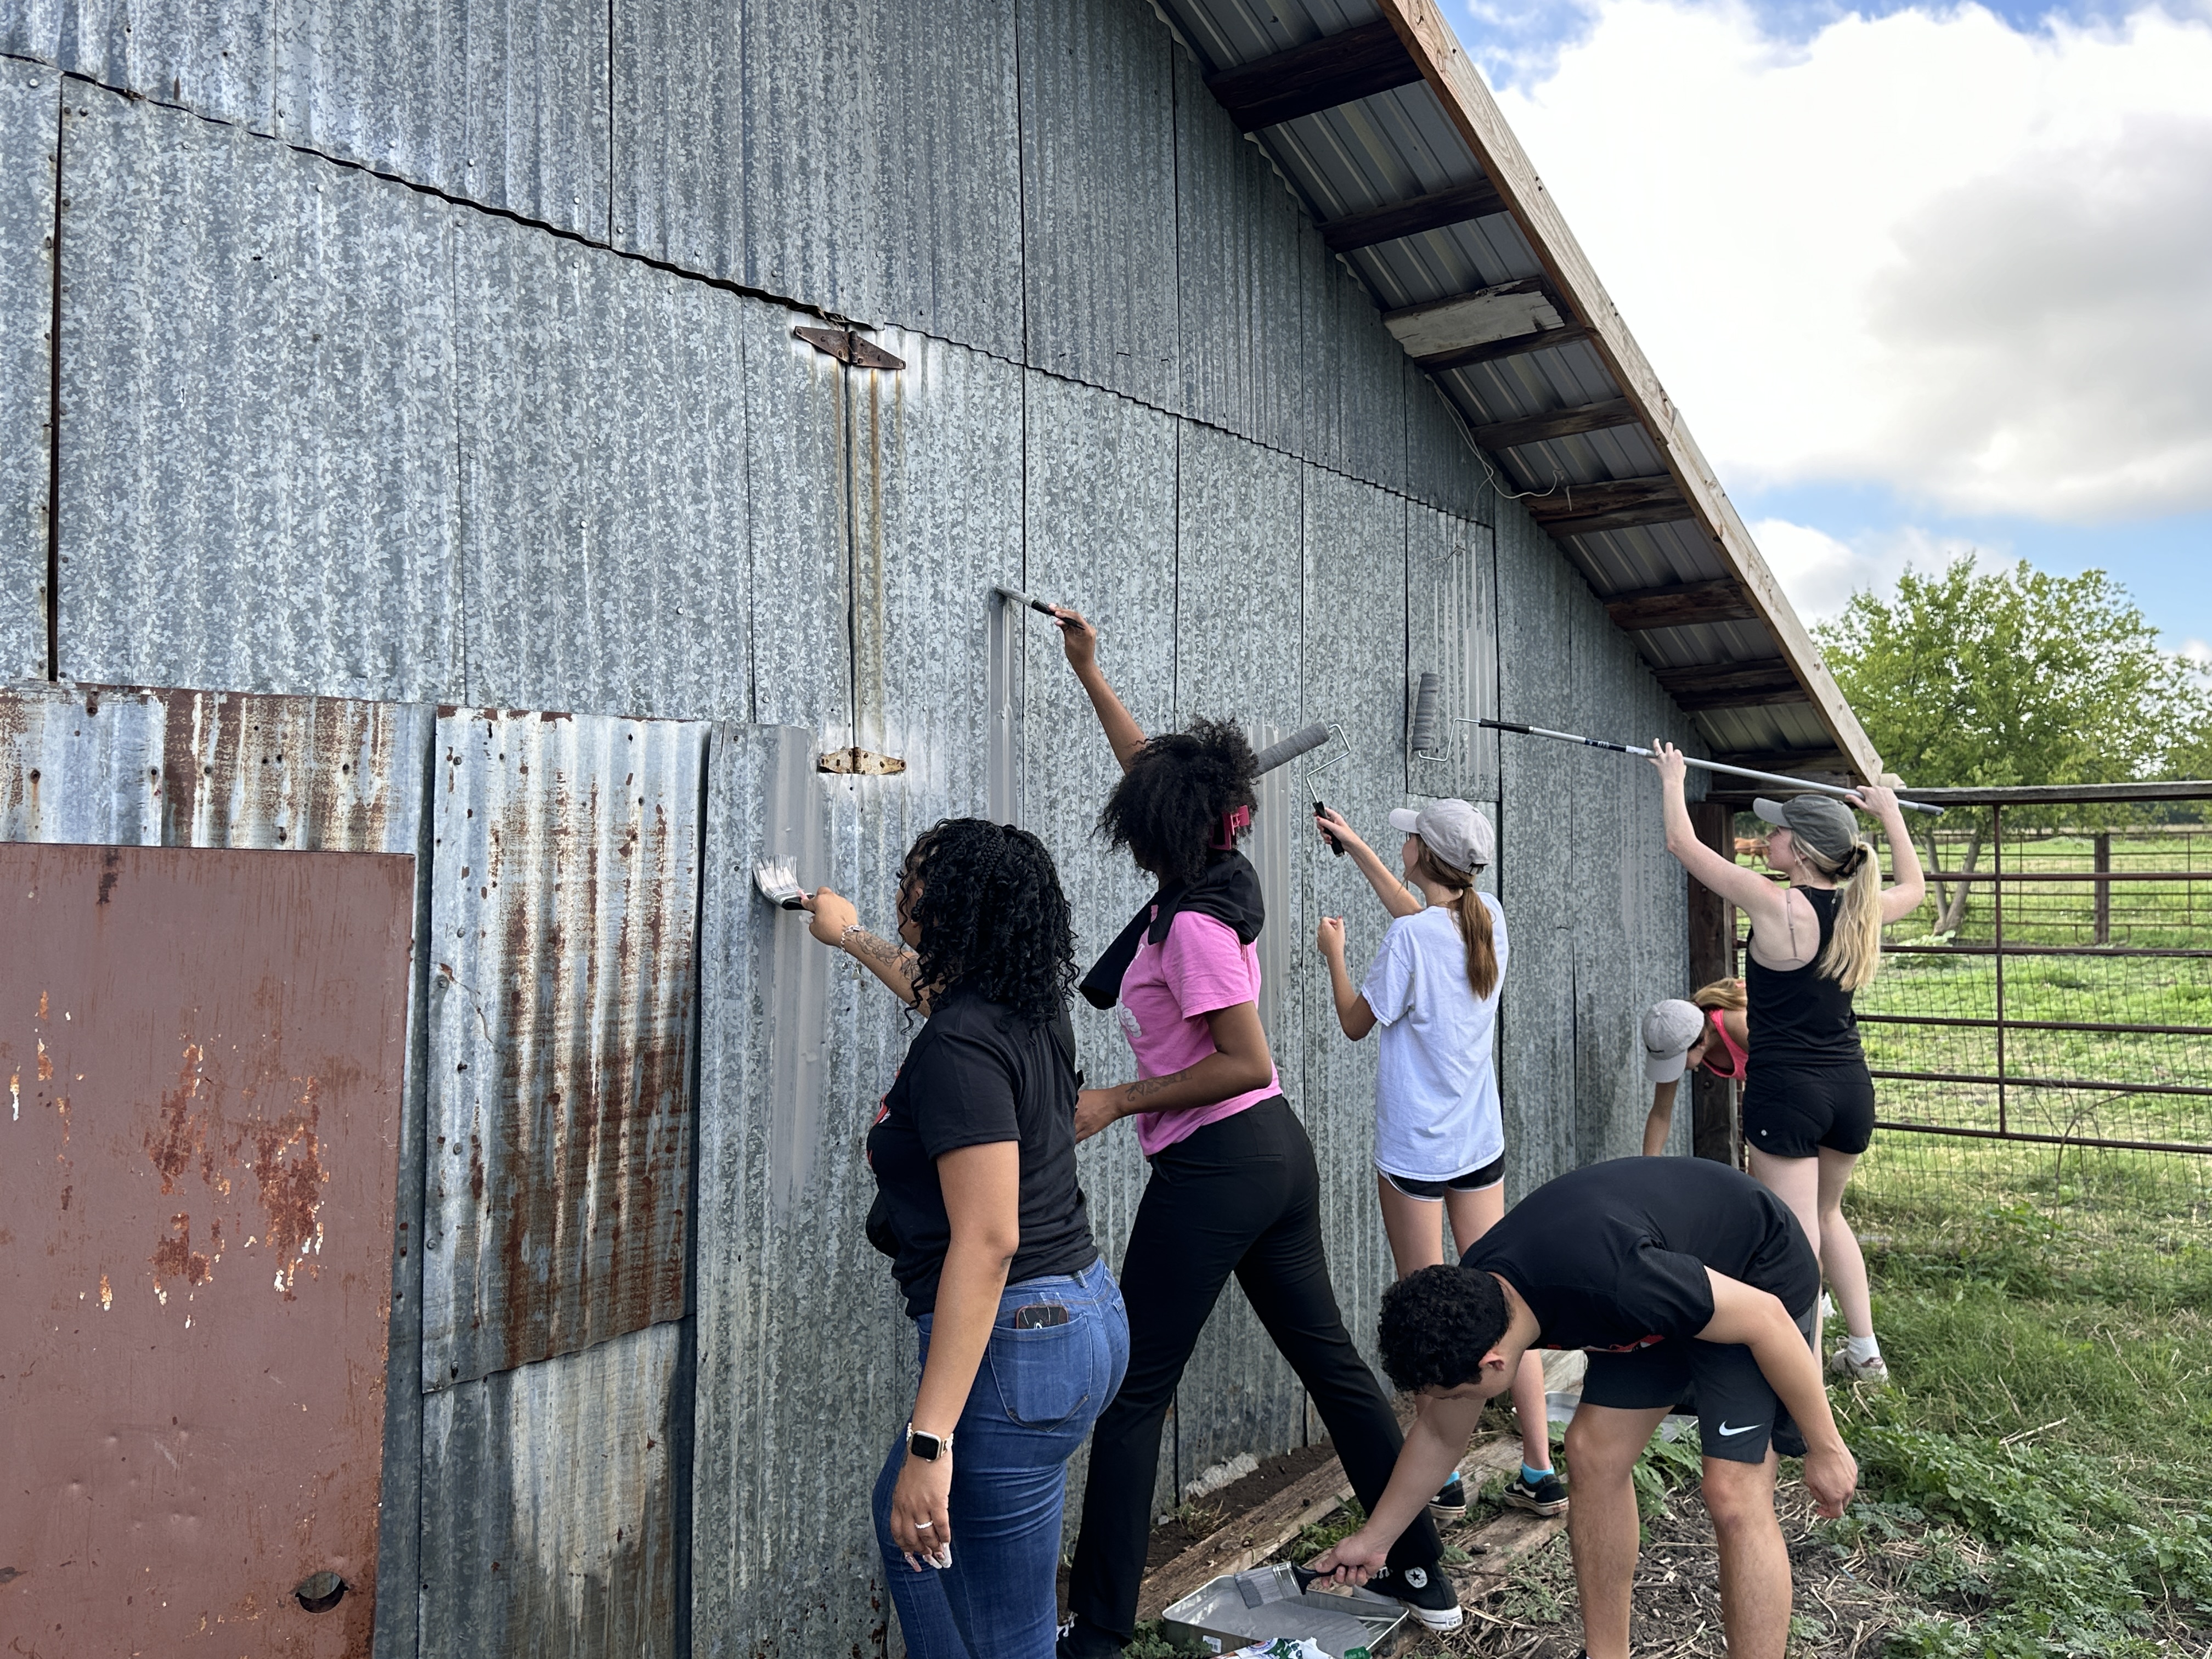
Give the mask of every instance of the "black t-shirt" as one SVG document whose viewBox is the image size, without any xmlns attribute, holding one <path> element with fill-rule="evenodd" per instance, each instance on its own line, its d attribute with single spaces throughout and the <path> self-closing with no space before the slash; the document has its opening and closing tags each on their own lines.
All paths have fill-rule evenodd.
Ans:
<svg viewBox="0 0 2212 1659">
<path fill-rule="evenodd" d="M 893 1269 L 912 1317 L 931 1312 L 951 1231 L 934 1160 L 945 1152 L 972 1146 L 1012 1140 L 1020 1143 L 1019 1243 L 1007 1282 L 1082 1272 L 1098 1259 L 1076 1171 L 1073 1121 L 1078 1087 L 1071 1055 L 1048 1025 L 1030 1025 L 1000 1005 L 957 993 L 939 1006 L 913 1041 L 867 1139 L 868 1154 L 896 1242 Z"/>
<path fill-rule="evenodd" d="M 1465 1253 L 1462 1264 L 1498 1273 L 1519 1292 L 1540 1323 L 1538 1347 L 1626 1351 L 1669 1338 L 1692 1338 L 1714 1317 L 1707 1268 L 1776 1295 L 1794 1317 L 1809 1310 L 1819 1291 L 1819 1266 L 1797 1221 L 1780 1200 L 1750 1177 L 1724 1164 L 1704 1159 L 1630 1158 L 1589 1165 L 1560 1176 L 1530 1193 Z"/>
</svg>

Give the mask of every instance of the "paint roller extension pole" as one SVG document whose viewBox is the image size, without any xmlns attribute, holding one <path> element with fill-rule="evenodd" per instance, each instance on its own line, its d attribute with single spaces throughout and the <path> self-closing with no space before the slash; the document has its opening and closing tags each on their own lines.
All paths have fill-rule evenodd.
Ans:
<svg viewBox="0 0 2212 1659">
<path fill-rule="evenodd" d="M 1856 792 L 1850 788 L 1695 758 L 1684 756 L 1685 764 L 1711 773 L 1745 778 L 1801 792 L 1812 792 L 1847 798 Z M 1534 735 L 1628 755 L 1649 757 L 1655 753 L 1650 748 L 1608 742 L 1533 726 L 1483 719 L 1477 723 L 1483 727 L 1526 735 Z M 1899 799 L 1899 807 L 1936 817 L 1945 811 L 1942 806 Z"/>
</svg>

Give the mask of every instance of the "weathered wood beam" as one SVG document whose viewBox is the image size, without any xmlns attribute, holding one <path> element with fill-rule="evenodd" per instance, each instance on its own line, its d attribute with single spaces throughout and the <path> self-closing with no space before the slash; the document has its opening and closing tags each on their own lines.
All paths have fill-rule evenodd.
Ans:
<svg viewBox="0 0 2212 1659">
<path fill-rule="evenodd" d="M 1416 367 L 1433 374 L 1522 356 L 1595 337 L 1593 329 L 1575 324 L 1503 339 L 1486 343 L 1413 358 Z"/>
<path fill-rule="evenodd" d="M 1422 80 L 1422 71 L 1389 20 L 1382 19 L 1217 73 L 1206 80 L 1207 87 L 1243 132 L 1260 130 Z"/>
<path fill-rule="evenodd" d="M 1545 414 L 1477 427 L 1473 433 L 1477 445 L 1485 449 L 1494 451 L 1638 422 L 1640 413 L 1625 398 L 1554 410 Z"/>
<path fill-rule="evenodd" d="M 1586 535 L 1665 523 L 1694 522 L 1697 515 L 1686 502 L 1654 504 L 1612 513 L 1558 518 L 1548 521 L 1546 527 L 1555 538 Z"/>
<path fill-rule="evenodd" d="M 1519 279 L 1468 294 L 1455 295 L 1384 313 L 1383 322 L 1407 352 L 1418 360 L 1565 325 L 1565 319 L 1541 277 Z"/>
<path fill-rule="evenodd" d="M 1771 658 L 1658 669 L 1654 678 L 1683 709 L 1692 712 L 1807 702 L 1809 696 L 1791 665 L 1784 658 Z"/>
<path fill-rule="evenodd" d="M 1614 594 L 1605 599 L 1608 615 L 1614 625 L 1628 632 L 1723 621 L 1757 619 L 1757 612 L 1734 579 L 1724 579 L 1676 584 Z"/>
<path fill-rule="evenodd" d="M 1539 523 L 1628 510 L 1648 506 L 1684 504 L 1679 488 L 1671 475 L 1661 475 L 1582 483 L 1563 483 L 1552 495 L 1528 497 L 1523 503 Z"/>
<path fill-rule="evenodd" d="M 1506 207 L 1496 187 L 1485 179 L 1416 198 L 1345 216 L 1320 227 L 1324 243 L 1332 252 L 1345 252 L 1504 212 Z"/>
</svg>

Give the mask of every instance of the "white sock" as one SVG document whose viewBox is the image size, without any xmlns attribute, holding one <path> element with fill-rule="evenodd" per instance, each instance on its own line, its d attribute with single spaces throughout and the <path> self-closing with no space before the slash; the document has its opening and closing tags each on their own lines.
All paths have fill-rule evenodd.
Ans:
<svg viewBox="0 0 2212 1659">
<path fill-rule="evenodd" d="M 1880 1358 L 1881 1352 L 1878 1339 L 1871 1334 L 1865 1336 L 1850 1336 L 1847 1341 L 1847 1352 L 1850 1359 L 1853 1364 L 1864 1364 Z"/>
</svg>

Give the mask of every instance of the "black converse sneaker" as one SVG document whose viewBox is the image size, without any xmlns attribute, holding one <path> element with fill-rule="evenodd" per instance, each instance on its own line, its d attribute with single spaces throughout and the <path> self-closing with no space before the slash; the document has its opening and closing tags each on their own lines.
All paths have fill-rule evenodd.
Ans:
<svg viewBox="0 0 2212 1659">
<path fill-rule="evenodd" d="M 1468 1502 L 1464 1484 L 1460 1475 L 1456 1472 L 1429 1501 L 1428 1507 L 1431 1516 L 1440 1524 L 1451 1524 L 1463 1520 L 1467 1514 Z"/>
<path fill-rule="evenodd" d="M 1380 1595 L 1398 1600 L 1415 1613 L 1421 1624 L 1429 1630 L 1441 1632 L 1457 1629 L 1465 1619 L 1454 1589 L 1441 1567 L 1409 1566 L 1400 1571 L 1386 1567 L 1370 1577 L 1364 1588 Z"/>
</svg>

